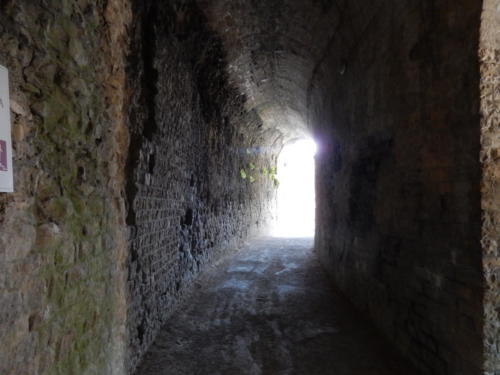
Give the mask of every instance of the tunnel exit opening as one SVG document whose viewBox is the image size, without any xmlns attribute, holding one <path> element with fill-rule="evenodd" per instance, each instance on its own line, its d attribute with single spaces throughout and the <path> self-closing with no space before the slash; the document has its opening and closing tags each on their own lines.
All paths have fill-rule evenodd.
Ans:
<svg viewBox="0 0 500 375">
<path fill-rule="evenodd" d="M 316 151 L 316 143 L 311 139 L 301 139 L 285 146 L 281 152 L 278 159 L 277 177 L 279 182 L 277 197 L 277 218 L 273 234 L 277 237 L 314 237 L 315 227 L 315 162 L 314 158 Z"/>
</svg>

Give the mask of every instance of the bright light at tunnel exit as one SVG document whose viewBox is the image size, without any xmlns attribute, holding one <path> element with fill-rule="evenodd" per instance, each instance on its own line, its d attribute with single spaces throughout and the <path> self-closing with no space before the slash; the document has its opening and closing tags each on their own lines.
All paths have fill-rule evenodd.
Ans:
<svg viewBox="0 0 500 375">
<path fill-rule="evenodd" d="M 280 183 L 278 188 L 277 199 L 277 220 L 272 234 L 277 237 L 313 237 L 315 229 L 315 167 L 314 156 L 316 152 L 316 145 L 313 140 L 308 139 L 304 139 L 288 145 L 284 147 L 278 158 L 278 164 L 277 177 Z"/>
</svg>

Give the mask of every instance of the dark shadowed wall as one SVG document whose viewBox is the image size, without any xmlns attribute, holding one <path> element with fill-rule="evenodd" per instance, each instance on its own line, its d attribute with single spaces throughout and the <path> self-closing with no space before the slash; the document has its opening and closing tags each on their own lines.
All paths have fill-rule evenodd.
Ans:
<svg viewBox="0 0 500 375">
<path fill-rule="evenodd" d="M 480 157 L 483 169 L 481 190 L 482 196 L 481 206 L 482 210 L 482 224 L 483 268 L 485 280 L 484 311 L 485 322 L 484 327 L 485 369 L 487 374 L 495 374 L 500 372 L 500 254 L 499 246 L 500 236 L 500 95 L 500 0 L 484 0 L 483 7 L 480 48 L 479 52 L 481 67 L 481 153 Z"/>
<path fill-rule="evenodd" d="M 271 219 L 275 190 L 272 179 L 265 171 L 276 165 L 276 155 L 279 149 L 270 146 L 274 139 L 259 137 L 257 131 L 262 125 L 260 118 L 244 109 L 244 99 L 228 81 L 223 47 L 217 36 L 207 28 L 205 18 L 193 2 L 175 2 L 161 3 L 140 1 L 135 6 L 134 41 L 129 66 L 132 101 L 129 114 L 131 139 L 129 153 L 127 189 L 129 241 L 130 248 L 128 285 L 130 294 L 128 321 L 130 344 L 130 368 L 134 367 L 153 339 L 156 333 L 203 266 L 219 257 L 229 248 L 235 248 L 240 241 L 267 229 Z"/>
<path fill-rule="evenodd" d="M 478 57 L 481 1 L 396 1 L 380 0 L 371 2 L 369 8 L 361 1 L 340 2 L 337 32 L 331 39 L 323 61 L 316 68 L 311 87 L 310 125 L 314 127 L 320 150 L 317 160 L 317 196 L 318 202 L 316 247 L 324 264 L 338 287 L 359 307 L 370 315 L 381 331 L 426 374 L 474 375 L 482 373 L 483 283 L 481 260 L 480 161 L 479 72 Z"/>
</svg>

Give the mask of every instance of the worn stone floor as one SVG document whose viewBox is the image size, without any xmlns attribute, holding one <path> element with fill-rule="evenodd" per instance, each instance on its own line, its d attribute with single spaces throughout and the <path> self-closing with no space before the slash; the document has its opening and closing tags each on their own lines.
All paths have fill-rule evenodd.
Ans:
<svg viewBox="0 0 500 375">
<path fill-rule="evenodd" d="M 136 375 L 260 375 L 322 374 L 341 375 L 412 375 L 412 370 L 387 348 L 384 341 L 364 321 L 345 300 L 331 289 L 330 282 L 312 252 L 312 239 L 290 239 L 266 238 L 253 241 L 235 254 L 225 259 L 205 273 L 197 284 L 197 289 L 177 311 L 160 333 L 138 370 Z"/>
</svg>

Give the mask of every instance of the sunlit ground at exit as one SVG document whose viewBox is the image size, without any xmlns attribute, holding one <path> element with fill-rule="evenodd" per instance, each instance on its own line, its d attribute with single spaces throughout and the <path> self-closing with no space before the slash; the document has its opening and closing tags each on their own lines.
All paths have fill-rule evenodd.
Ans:
<svg viewBox="0 0 500 375">
<path fill-rule="evenodd" d="M 277 177 L 280 184 L 278 189 L 277 204 L 277 221 L 273 232 L 274 236 L 281 237 L 313 237 L 315 229 L 315 172 L 314 157 L 316 150 L 316 144 L 311 140 L 301 140 L 292 144 L 285 146 L 280 155 L 278 161 Z"/>
</svg>

